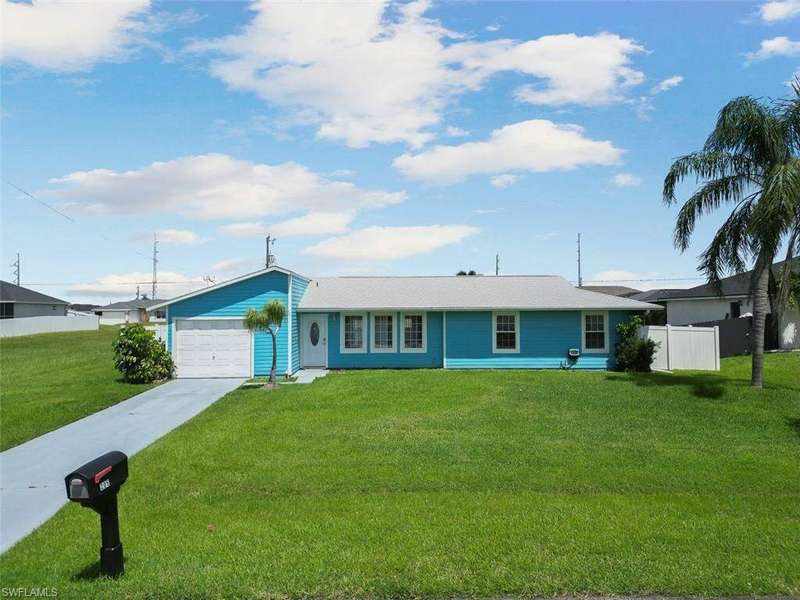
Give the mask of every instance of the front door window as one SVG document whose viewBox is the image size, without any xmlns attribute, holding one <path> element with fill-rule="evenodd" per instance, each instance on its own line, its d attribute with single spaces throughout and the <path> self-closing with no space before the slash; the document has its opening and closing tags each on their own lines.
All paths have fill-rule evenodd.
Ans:
<svg viewBox="0 0 800 600">
<path fill-rule="evenodd" d="M 320 333 L 318 324 L 317 322 L 313 322 L 310 328 L 310 339 L 312 346 L 317 346 L 319 342 Z"/>
</svg>

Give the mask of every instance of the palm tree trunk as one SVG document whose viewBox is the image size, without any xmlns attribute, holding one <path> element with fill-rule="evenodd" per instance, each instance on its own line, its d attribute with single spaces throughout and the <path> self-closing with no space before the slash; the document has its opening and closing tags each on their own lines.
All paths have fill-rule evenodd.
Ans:
<svg viewBox="0 0 800 600">
<path fill-rule="evenodd" d="M 270 385 L 274 386 L 276 379 L 276 366 L 277 358 L 276 337 L 275 333 L 270 329 L 270 333 L 272 338 L 272 363 L 269 381 Z"/>
<path fill-rule="evenodd" d="M 763 372 L 766 316 L 769 308 L 769 301 L 768 292 L 771 258 L 763 255 L 758 256 L 754 269 L 755 285 L 753 289 L 753 323 L 751 335 L 752 361 L 751 386 L 757 388 L 763 388 Z"/>
</svg>

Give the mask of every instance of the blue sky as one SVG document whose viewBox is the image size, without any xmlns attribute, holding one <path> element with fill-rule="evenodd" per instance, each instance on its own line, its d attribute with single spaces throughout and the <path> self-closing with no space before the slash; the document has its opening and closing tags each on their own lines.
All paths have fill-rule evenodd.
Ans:
<svg viewBox="0 0 800 600">
<path fill-rule="evenodd" d="M 128 3 L 3 3 L 2 146 L 2 278 L 9 280 L 16 251 L 22 254 L 22 283 L 55 296 L 101 303 L 135 294 L 136 282 L 150 280 L 152 232 L 159 232 L 161 281 L 160 296 L 166 297 L 258 268 L 263 261 L 263 234 L 274 233 L 279 264 L 309 275 L 360 274 L 451 274 L 463 268 L 492 274 L 496 252 L 504 274 L 556 274 L 575 279 L 575 236 L 582 232 L 584 279 L 622 282 L 640 288 L 690 285 L 698 281 L 651 281 L 696 276 L 696 260 L 723 214 L 704 220 L 685 255 L 672 249 L 672 226 L 677 209 L 663 206 L 659 189 L 672 158 L 700 147 L 722 105 L 736 95 L 787 96 L 787 82 L 800 68 L 800 2 L 793 0 L 763 3 L 537 3 L 529 2 L 304 4 L 132 1 Z M 11 182 L 70 217 L 64 218 L 4 182 Z"/>
</svg>

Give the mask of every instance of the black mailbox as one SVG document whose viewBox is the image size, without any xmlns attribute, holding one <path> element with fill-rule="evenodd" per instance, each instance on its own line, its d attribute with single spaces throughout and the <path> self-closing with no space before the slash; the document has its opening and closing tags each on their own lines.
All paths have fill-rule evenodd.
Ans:
<svg viewBox="0 0 800 600">
<path fill-rule="evenodd" d="M 119 451 L 111 451 L 87 463 L 65 477 L 66 492 L 69 501 L 80 502 L 82 506 L 91 508 L 101 516 L 101 533 L 102 545 L 100 551 L 100 574 L 112 577 L 118 577 L 124 573 L 122 545 L 120 539 L 117 500 L 118 491 L 128 478 L 127 456 Z"/>
</svg>

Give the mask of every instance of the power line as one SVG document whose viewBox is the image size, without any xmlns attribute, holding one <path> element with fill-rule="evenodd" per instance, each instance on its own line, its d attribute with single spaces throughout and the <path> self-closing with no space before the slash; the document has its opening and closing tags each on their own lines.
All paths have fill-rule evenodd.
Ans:
<svg viewBox="0 0 800 600">
<path fill-rule="evenodd" d="M 59 210 L 53 206 L 41 200 L 29 192 L 9 181 L 3 178 L 3 182 L 28 197 L 76 225 L 80 225 L 78 221 L 69 215 Z M 93 231 L 105 240 L 117 246 L 120 246 L 118 242 L 99 231 Z M 150 259 L 149 256 L 137 250 L 130 250 L 139 256 Z"/>
</svg>

